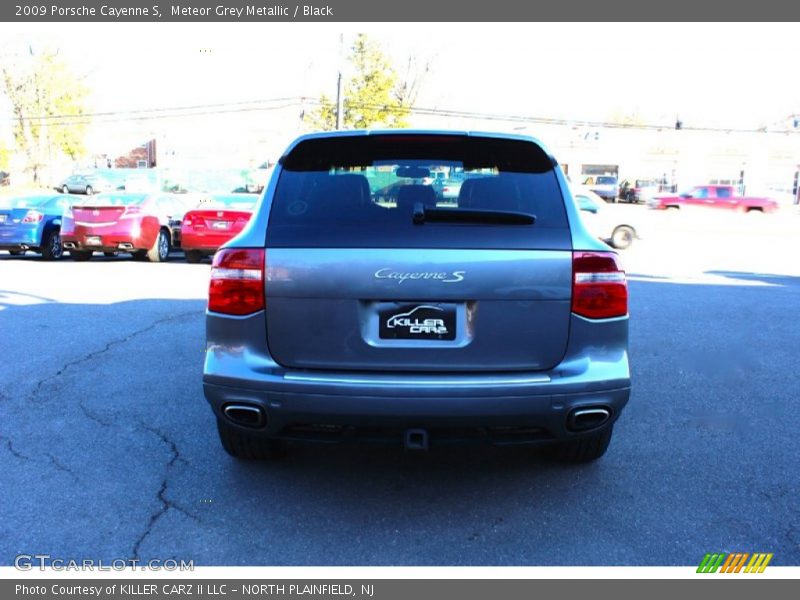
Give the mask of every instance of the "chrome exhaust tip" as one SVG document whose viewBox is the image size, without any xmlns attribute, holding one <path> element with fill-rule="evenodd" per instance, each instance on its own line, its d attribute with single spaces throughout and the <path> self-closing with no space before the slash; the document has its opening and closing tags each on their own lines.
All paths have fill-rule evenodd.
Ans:
<svg viewBox="0 0 800 600">
<path fill-rule="evenodd" d="M 75 249 L 75 244 L 72 242 L 63 242 L 62 247 L 63 245 L 63 248 L 68 250 L 71 249 Z"/>
<path fill-rule="evenodd" d="M 134 246 L 130 243 L 121 243 L 119 244 L 118 245 L 118 249 L 123 250 L 132 250 Z"/>
<path fill-rule="evenodd" d="M 611 418 L 611 413 L 609 409 L 605 407 L 587 407 L 576 409 L 570 412 L 567 418 L 567 428 L 571 431 L 585 431 L 597 428 L 605 424 Z"/>
<path fill-rule="evenodd" d="M 265 426 L 267 422 L 267 417 L 265 411 L 261 408 L 255 405 L 239 404 L 228 404 L 223 409 L 223 413 L 229 420 L 238 425 L 253 428 L 261 428 Z"/>
</svg>

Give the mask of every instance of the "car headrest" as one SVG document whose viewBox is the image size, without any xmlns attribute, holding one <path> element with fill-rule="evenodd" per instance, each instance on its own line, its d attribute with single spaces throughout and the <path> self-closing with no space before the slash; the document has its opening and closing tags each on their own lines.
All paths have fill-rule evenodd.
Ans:
<svg viewBox="0 0 800 600">
<path fill-rule="evenodd" d="M 512 180 L 501 175 L 478 178 L 469 180 L 462 185 L 458 205 L 471 208 L 516 211 L 522 210 L 518 188 Z M 466 192 L 464 190 L 468 183 L 470 184 Z M 462 193 L 464 197 L 462 202 Z"/>
<path fill-rule="evenodd" d="M 435 206 L 436 202 L 436 195 L 432 187 L 425 185 L 407 185 L 400 188 L 398 192 L 397 203 L 397 208 L 403 211 L 408 212 L 412 211 L 415 204 L 420 203 L 426 206 Z"/>
</svg>

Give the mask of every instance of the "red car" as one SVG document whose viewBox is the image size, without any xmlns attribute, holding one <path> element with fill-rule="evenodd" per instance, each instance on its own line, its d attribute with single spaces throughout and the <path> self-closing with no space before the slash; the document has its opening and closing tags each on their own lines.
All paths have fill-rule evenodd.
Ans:
<svg viewBox="0 0 800 600">
<path fill-rule="evenodd" d="M 657 209 L 678 208 L 685 206 L 701 206 L 745 212 L 756 211 L 766 213 L 777 211 L 779 205 L 775 200 L 764 197 L 749 197 L 741 196 L 735 186 L 729 185 L 701 185 L 693 188 L 677 196 L 656 196 L 650 202 L 650 206 Z"/>
<path fill-rule="evenodd" d="M 252 215 L 258 196 L 247 194 L 227 194 L 212 196 L 195 208 L 184 215 L 181 230 L 181 243 L 187 262 L 197 263 L 205 256 L 213 255 L 219 248 L 242 231 Z"/>
<path fill-rule="evenodd" d="M 131 253 L 137 259 L 147 259 L 154 263 L 166 261 L 171 247 L 180 241 L 180 223 L 185 209 L 179 199 L 163 194 L 131 193 L 106 193 L 90 197 L 71 205 L 62 221 L 61 236 L 63 247 L 69 251 L 72 259 L 78 261 L 88 261 L 95 251 L 101 251 L 109 257 L 121 252 Z"/>
</svg>

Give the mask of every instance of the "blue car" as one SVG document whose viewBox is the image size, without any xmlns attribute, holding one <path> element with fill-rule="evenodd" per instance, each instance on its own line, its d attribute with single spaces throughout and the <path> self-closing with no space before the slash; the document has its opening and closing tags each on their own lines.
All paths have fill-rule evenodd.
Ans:
<svg viewBox="0 0 800 600">
<path fill-rule="evenodd" d="M 48 195 L 14 196 L 0 199 L 0 250 L 8 250 L 12 255 L 21 256 L 30 250 L 40 253 L 45 260 L 60 259 L 63 252 L 60 237 L 60 231 L 62 216 L 72 198 L 68 196 L 46 194 Z"/>
</svg>

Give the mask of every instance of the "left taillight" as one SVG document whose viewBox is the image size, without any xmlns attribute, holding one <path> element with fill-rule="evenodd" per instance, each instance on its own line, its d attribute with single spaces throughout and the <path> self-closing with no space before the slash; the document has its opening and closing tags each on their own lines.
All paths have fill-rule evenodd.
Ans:
<svg viewBox="0 0 800 600">
<path fill-rule="evenodd" d="M 220 250 L 215 254 L 212 264 L 208 303 L 208 309 L 213 312 L 234 315 L 249 315 L 265 308 L 264 281 L 265 249 L 239 249 L 229 248 Z"/>
<path fill-rule="evenodd" d="M 572 312 L 581 316 L 594 319 L 601 319 L 626 316 L 628 310 L 628 293 L 625 273 L 618 264 L 616 255 L 611 252 L 586 252 L 574 251 L 573 259 Z"/>
<path fill-rule="evenodd" d="M 43 213 L 35 210 L 29 210 L 22 219 L 22 223 L 40 223 L 43 219 Z"/>
</svg>

